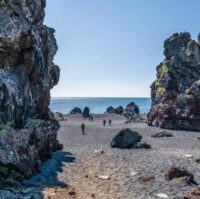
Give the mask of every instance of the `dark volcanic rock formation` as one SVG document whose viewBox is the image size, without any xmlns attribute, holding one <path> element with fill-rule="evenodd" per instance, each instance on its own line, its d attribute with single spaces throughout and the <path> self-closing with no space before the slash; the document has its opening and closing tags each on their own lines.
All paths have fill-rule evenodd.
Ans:
<svg viewBox="0 0 200 199">
<path fill-rule="evenodd" d="M 106 111 L 108 113 L 115 113 L 115 108 L 111 106 L 109 106 Z"/>
<path fill-rule="evenodd" d="M 173 129 L 200 130 L 200 62 L 200 41 L 197 42 L 191 39 L 191 37 L 189 33 L 184 32 L 179 34 L 177 33 L 173 35 L 165 41 L 164 46 L 164 51 L 165 59 L 157 68 L 157 79 L 153 83 L 151 87 L 152 106 L 150 111 L 148 115 L 148 124 L 158 126 L 162 128 Z"/>
<path fill-rule="evenodd" d="M 82 114 L 82 110 L 80 108 L 77 107 L 73 108 L 70 112 L 70 114 Z"/>
<path fill-rule="evenodd" d="M 128 104 L 124 110 L 123 114 L 126 119 L 127 119 L 126 123 L 135 122 L 142 122 L 145 120 L 140 116 L 139 112 L 140 113 L 138 105 L 137 105 L 133 102 L 132 102 Z"/>
<path fill-rule="evenodd" d="M 83 111 L 83 117 L 86 118 L 90 117 L 90 109 L 86 106 Z"/>
<path fill-rule="evenodd" d="M 41 162 L 47 160 L 53 151 L 59 149 L 59 145 L 56 139 L 59 126 L 58 122 L 54 120 L 54 115 L 49 111 L 50 93 L 50 89 L 58 83 L 60 70 L 53 62 L 53 58 L 57 50 L 56 41 L 54 37 L 54 30 L 43 25 L 44 11 L 46 0 L 1 0 L 0 3 L 0 130 L 0 182 L 1 186 L 6 185 L 5 181 L 20 181 L 31 176 L 39 169 Z"/>
<path fill-rule="evenodd" d="M 128 149 L 137 149 L 141 148 L 150 149 L 151 147 L 150 145 L 142 141 L 141 142 L 142 136 L 137 132 L 133 131 L 129 129 L 123 129 L 114 137 L 111 143 L 111 147 L 113 148 Z"/>
<path fill-rule="evenodd" d="M 113 113 L 121 115 L 123 112 L 124 111 L 122 106 L 120 106 L 116 108 L 115 108 L 111 106 L 109 106 L 106 111 L 108 113 Z"/>
<path fill-rule="evenodd" d="M 120 107 L 115 108 L 115 113 L 121 115 L 123 112 L 124 111 L 122 106 L 118 106 Z"/>
</svg>

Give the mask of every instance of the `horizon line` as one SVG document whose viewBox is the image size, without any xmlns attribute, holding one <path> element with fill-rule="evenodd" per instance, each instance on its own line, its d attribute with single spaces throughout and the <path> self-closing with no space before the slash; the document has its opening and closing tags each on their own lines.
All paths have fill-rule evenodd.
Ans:
<svg viewBox="0 0 200 199">
<path fill-rule="evenodd" d="M 73 97 L 74 96 L 64 96 L 66 97 L 61 96 L 57 97 L 53 96 L 50 97 L 53 98 L 152 98 L 149 96 L 150 97 L 145 96 L 147 97 L 140 97 L 126 96 L 122 96 L 118 97 L 114 96 L 107 96 L 109 97 L 105 96 L 79 96 L 81 97 L 77 96 Z"/>
</svg>

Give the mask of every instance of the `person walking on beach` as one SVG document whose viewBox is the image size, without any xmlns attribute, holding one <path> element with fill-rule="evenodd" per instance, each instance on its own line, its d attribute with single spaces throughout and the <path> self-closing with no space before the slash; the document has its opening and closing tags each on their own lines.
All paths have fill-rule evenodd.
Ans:
<svg viewBox="0 0 200 199">
<path fill-rule="evenodd" d="M 106 120 L 103 120 L 103 125 L 105 128 L 106 124 Z"/>
<path fill-rule="evenodd" d="M 89 119 L 90 121 L 94 121 L 94 119 L 92 115 L 90 115 Z"/>
<path fill-rule="evenodd" d="M 85 132 L 85 126 L 82 122 L 81 126 L 82 134 L 85 135 L 86 135 Z"/>
<path fill-rule="evenodd" d="M 109 126 L 111 126 L 112 122 L 112 120 L 109 120 Z"/>
</svg>

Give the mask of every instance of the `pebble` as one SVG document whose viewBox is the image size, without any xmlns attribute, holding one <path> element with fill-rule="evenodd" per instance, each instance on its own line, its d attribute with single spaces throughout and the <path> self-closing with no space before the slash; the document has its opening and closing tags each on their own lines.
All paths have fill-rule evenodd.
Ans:
<svg viewBox="0 0 200 199">
<path fill-rule="evenodd" d="M 187 154 L 186 153 L 185 157 L 189 158 L 193 157 L 193 155 Z"/>
<path fill-rule="evenodd" d="M 161 193 L 156 195 L 160 198 L 169 198 L 168 195 L 164 194 L 165 193 Z"/>
<path fill-rule="evenodd" d="M 135 171 L 131 172 L 131 176 L 135 176 L 139 174 L 139 172 L 133 172 Z"/>
<path fill-rule="evenodd" d="M 100 178 L 99 179 L 105 180 L 109 180 L 110 178 L 110 176 L 108 175 L 104 175 L 106 176 L 103 175 L 98 177 Z"/>
</svg>

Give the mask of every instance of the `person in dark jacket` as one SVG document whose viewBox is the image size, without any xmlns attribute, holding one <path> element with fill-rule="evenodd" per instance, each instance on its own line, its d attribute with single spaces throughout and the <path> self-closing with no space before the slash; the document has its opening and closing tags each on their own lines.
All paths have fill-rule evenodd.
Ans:
<svg viewBox="0 0 200 199">
<path fill-rule="evenodd" d="M 85 132 L 85 124 L 82 123 L 81 126 L 82 134 L 85 135 L 86 135 Z"/>
</svg>

